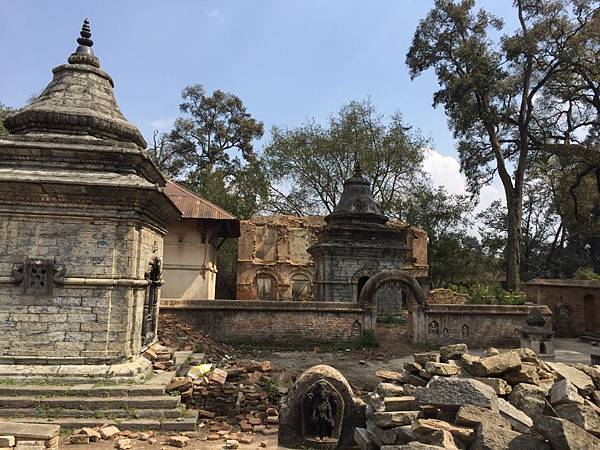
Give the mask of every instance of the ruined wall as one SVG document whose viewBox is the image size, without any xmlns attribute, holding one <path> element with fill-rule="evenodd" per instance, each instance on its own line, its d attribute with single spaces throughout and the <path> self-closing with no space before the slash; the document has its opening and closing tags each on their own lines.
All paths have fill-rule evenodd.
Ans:
<svg viewBox="0 0 600 450">
<path fill-rule="evenodd" d="M 214 240 L 210 238 L 210 234 L 214 234 L 214 230 L 201 231 L 199 221 L 194 219 L 184 219 L 179 222 L 173 223 L 168 226 L 168 232 L 165 237 L 164 246 L 163 277 L 165 283 L 162 289 L 162 297 L 173 299 L 214 299 L 217 269 L 216 260 L 216 251 Z"/>
<path fill-rule="evenodd" d="M 600 282 L 596 281 L 551 279 L 546 280 L 540 279 L 530 281 L 525 284 L 528 302 L 548 306 L 552 312 L 552 323 L 557 337 L 576 337 L 584 334 L 588 331 L 600 331 Z"/>
<path fill-rule="evenodd" d="M 165 300 L 161 306 L 161 312 L 177 315 L 179 321 L 187 321 L 213 338 L 222 341 L 235 343 L 244 342 L 262 343 L 268 345 L 299 347 L 305 348 L 310 345 L 322 343 L 337 343 L 350 341 L 358 337 L 363 329 L 365 317 L 363 312 L 356 304 L 337 303 L 333 307 L 331 303 L 303 302 L 234 301 L 223 300 L 205 301 L 187 301 Z"/>
<path fill-rule="evenodd" d="M 315 277 L 313 260 L 306 250 L 317 241 L 317 234 L 325 225 L 324 216 L 315 216 L 301 217 L 276 215 L 263 217 L 259 216 L 240 222 L 241 235 L 238 241 L 237 284 L 237 300 L 253 300 L 258 298 L 256 276 L 271 276 L 274 284 L 272 300 L 289 301 L 293 299 L 310 300 L 312 296 L 312 287 Z M 427 255 L 427 233 L 418 227 L 408 227 L 404 223 L 393 220 L 387 223 L 389 227 L 407 231 L 403 235 L 410 250 L 404 268 L 420 279 L 428 275 Z M 347 300 L 352 301 L 356 296 L 356 284 L 361 272 L 372 274 L 382 269 L 376 259 L 372 261 L 359 261 L 355 271 L 357 274 L 350 290 L 355 295 L 349 295 Z M 307 276 L 310 282 L 309 289 L 300 297 L 294 296 L 293 288 L 294 278 L 301 278 Z M 389 303 L 398 304 L 398 298 L 392 298 Z"/>
<path fill-rule="evenodd" d="M 449 289 L 441 288 L 437 288 L 439 289 L 434 289 L 429 292 L 427 299 L 427 304 L 456 304 L 460 305 L 465 304 L 469 300 L 469 296 L 466 294 L 462 294 Z"/>
<path fill-rule="evenodd" d="M 139 353 L 141 349 L 141 324 L 145 290 L 145 286 L 109 286 L 100 284 L 116 279 L 143 279 L 152 256 L 161 256 L 162 237 L 154 231 L 144 227 L 138 228 L 125 221 L 60 217 L 59 221 L 50 216 L 0 215 L 0 277 L 3 281 L 0 286 L 0 363 L 14 363 L 14 357 L 39 358 L 57 363 L 62 359 L 73 364 L 81 363 L 77 357 L 89 363 L 95 360 L 113 360 Z M 11 283 L 13 266 L 29 258 L 54 260 L 56 265 L 64 266 L 66 279 L 87 278 L 87 282 L 78 285 L 53 283 L 51 295 L 32 295 L 25 293 L 23 284 Z"/>
<path fill-rule="evenodd" d="M 424 307 L 418 307 L 414 310 L 412 320 L 413 327 L 412 336 L 413 342 L 436 347 L 453 343 L 465 343 L 471 348 L 484 348 L 490 346 L 508 347 L 520 345 L 520 336 L 517 329 L 526 325 L 526 319 L 531 310 L 541 306 L 485 305 L 428 305 Z M 546 319 L 547 330 L 551 328 L 551 311 L 544 306 L 542 312 Z"/>
</svg>

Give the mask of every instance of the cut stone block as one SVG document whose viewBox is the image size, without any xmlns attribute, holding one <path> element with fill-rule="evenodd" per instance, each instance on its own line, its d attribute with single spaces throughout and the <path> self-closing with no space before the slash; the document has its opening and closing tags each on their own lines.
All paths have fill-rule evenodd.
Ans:
<svg viewBox="0 0 600 450">
<path fill-rule="evenodd" d="M 462 405 L 457 412 L 455 419 L 456 424 L 475 428 L 483 422 L 496 426 L 508 429 L 511 429 L 511 424 L 507 419 L 501 416 L 499 412 L 492 411 L 492 410 L 472 405 Z M 500 405 L 500 398 L 499 400 L 499 407 Z"/>
<path fill-rule="evenodd" d="M 584 399 L 580 396 L 576 387 L 566 379 L 564 379 L 556 382 L 552 387 L 550 391 L 550 401 L 552 405 L 557 405 L 571 403 L 584 404 Z"/>
<path fill-rule="evenodd" d="M 528 415 L 505 400 L 500 398 L 498 400 L 500 415 L 509 421 L 509 422 L 514 429 L 522 433 L 528 433 L 533 425 L 533 421 Z"/>
<path fill-rule="evenodd" d="M 556 407 L 556 411 L 559 417 L 568 420 L 572 422 L 586 431 L 600 438 L 600 416 L 596 410 L 591 406 L 575 404 L 563 404 Z"/>
<path fill-rule="evenodd" d="M 549 441 L 553 450 L 583 450 L 596 449 L 600 448 L 600 440 L 568 420 L 547 416 L 539 415 L 534 417 L 534 429 Z"/>
<path fill-rule="evenodd" d="M 550 446 L 544 442 L 526 435 L 500 427 L 496 427 L 490 424 L 483 423 L 478 427 L 475 439 L 470 449 L 473 450 L 498 450 L 502 449 L 511 450 L 550 450 Z"/>
<path fill-rule="evenodd" d="M 563 378 L 567 380 L 577 387 L 578 390 L 585 396 L 589 395 L 595 388 L 592 378 L 582 371 L 566 365 L 562 363 L 554 363 L 548 362 L 547 364 L 557 373 Z"/>
<path fill-rule="evenodd" d="M 498 410 L 497 396 L 492 388 L 476 380 L 467 378 L 454 378 L 436 377 L 430 381 L 426 387 L 418 388 L 415 394 L 416 399 L 421 403 L 437 406 L 443 409 L 452 409 L 457 410 L 462 404 L 470 404 L 494 410 Z"/>
<path fill-rule="evenodd" d="M 508 352 L 497 355 L 481 358 L 473 361 L 465 367 L 473 376 L 484 377 L 497 376 L 512 370 L 519 369 L 521 365 L 521 360 L 516 352 Z"/>
<path fill-rule="evenodd" d="M 396 411 L 394 412 L 378 412 L 373 414 L 372 419 L 375 426 L 385 429 L 409 424 L 419 416 L 420 411 Z"/>
</svg>

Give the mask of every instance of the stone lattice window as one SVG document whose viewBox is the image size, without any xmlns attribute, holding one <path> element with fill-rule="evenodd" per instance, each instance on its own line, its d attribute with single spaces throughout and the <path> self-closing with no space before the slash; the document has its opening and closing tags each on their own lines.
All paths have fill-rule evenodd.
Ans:
<svg viewBox="0 0 600 450">
<path fill-rule="evenodd" d="M 308 276 L 304 274 L 296 274 L 292 276 L 292 301 L 311 301 L 311 282 Z"/>
<path fill-rule="evenodd" d="M 258 274 L 255 280 L 257 296 L 257 300 L 275 300 L 275 287 L 276 283 L 274 279 L 271 275 L 265 274 Z"/>
<path fill-rule="evenodd" d="M 50 260 L 30 259 L 25 262 L 23 286 L 24 293 L 30 295 L 49 295 L 52 293 L 52 289 L 54 270 L 54 261 Z"/>
</svg>

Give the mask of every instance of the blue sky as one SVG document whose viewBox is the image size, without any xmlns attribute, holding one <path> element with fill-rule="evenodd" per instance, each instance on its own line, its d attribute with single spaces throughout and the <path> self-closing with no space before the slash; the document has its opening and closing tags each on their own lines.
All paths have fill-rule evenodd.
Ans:
<svg viewBox="0 0 600 450">
<path fill-rule="evenodd" d="M 108 0 L 84 1 L 0 0 L 0 101 L 15 108 L 23 105 L 31 95 L 41 92 L 51 78 L 52 67 L 62 64 L 76 47 L 76 41 L 83 17 L 88 17 L 91 23 L 95 51 L 103 67 L 115 80 L 115 95 L 124 114 L 150 139 L 153 128 L 166 126 L 179 115 L 180 92 L 187 85 L 200 82 L 209 90 L 219 89 L 238 94 L 254 117 L 264 122 L 267 129 L 274 125 L 292 127 L 311 117 L 323 122 L 346 102 L 369 98 L 384 115 L 400 111 L 408 122 L 433 141 L 428 163 L 431 175 L 453 192 L 461 189 L 454 144 L 443 110 L 431 107 L 432 95 L 438 86 L 431 72 L 411 82 L 404 60 L 416 26 L 433 5 L 433 0 L 242 0 L 120 1 Z M 501 16 L 509 14 L 511 1 L 505 0 L 487 0 L 482 3 Z"/>
</svg>

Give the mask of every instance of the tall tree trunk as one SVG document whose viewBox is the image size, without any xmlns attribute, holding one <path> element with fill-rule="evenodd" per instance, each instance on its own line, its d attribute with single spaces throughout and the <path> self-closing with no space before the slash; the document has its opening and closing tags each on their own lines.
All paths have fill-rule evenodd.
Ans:
<svg viewBox="0 0 600 450">
<path fill-rule="evenodd" d="M 520 276 L 521 251 L 522 235 L 522 196 L 511 192 L 511 195 L 507 195 L 508 229 L 508 234 L 506 252 L 506 282 L 508 290 L 515 290 L 520 288 L 521 281 Z"/>
</svg>

